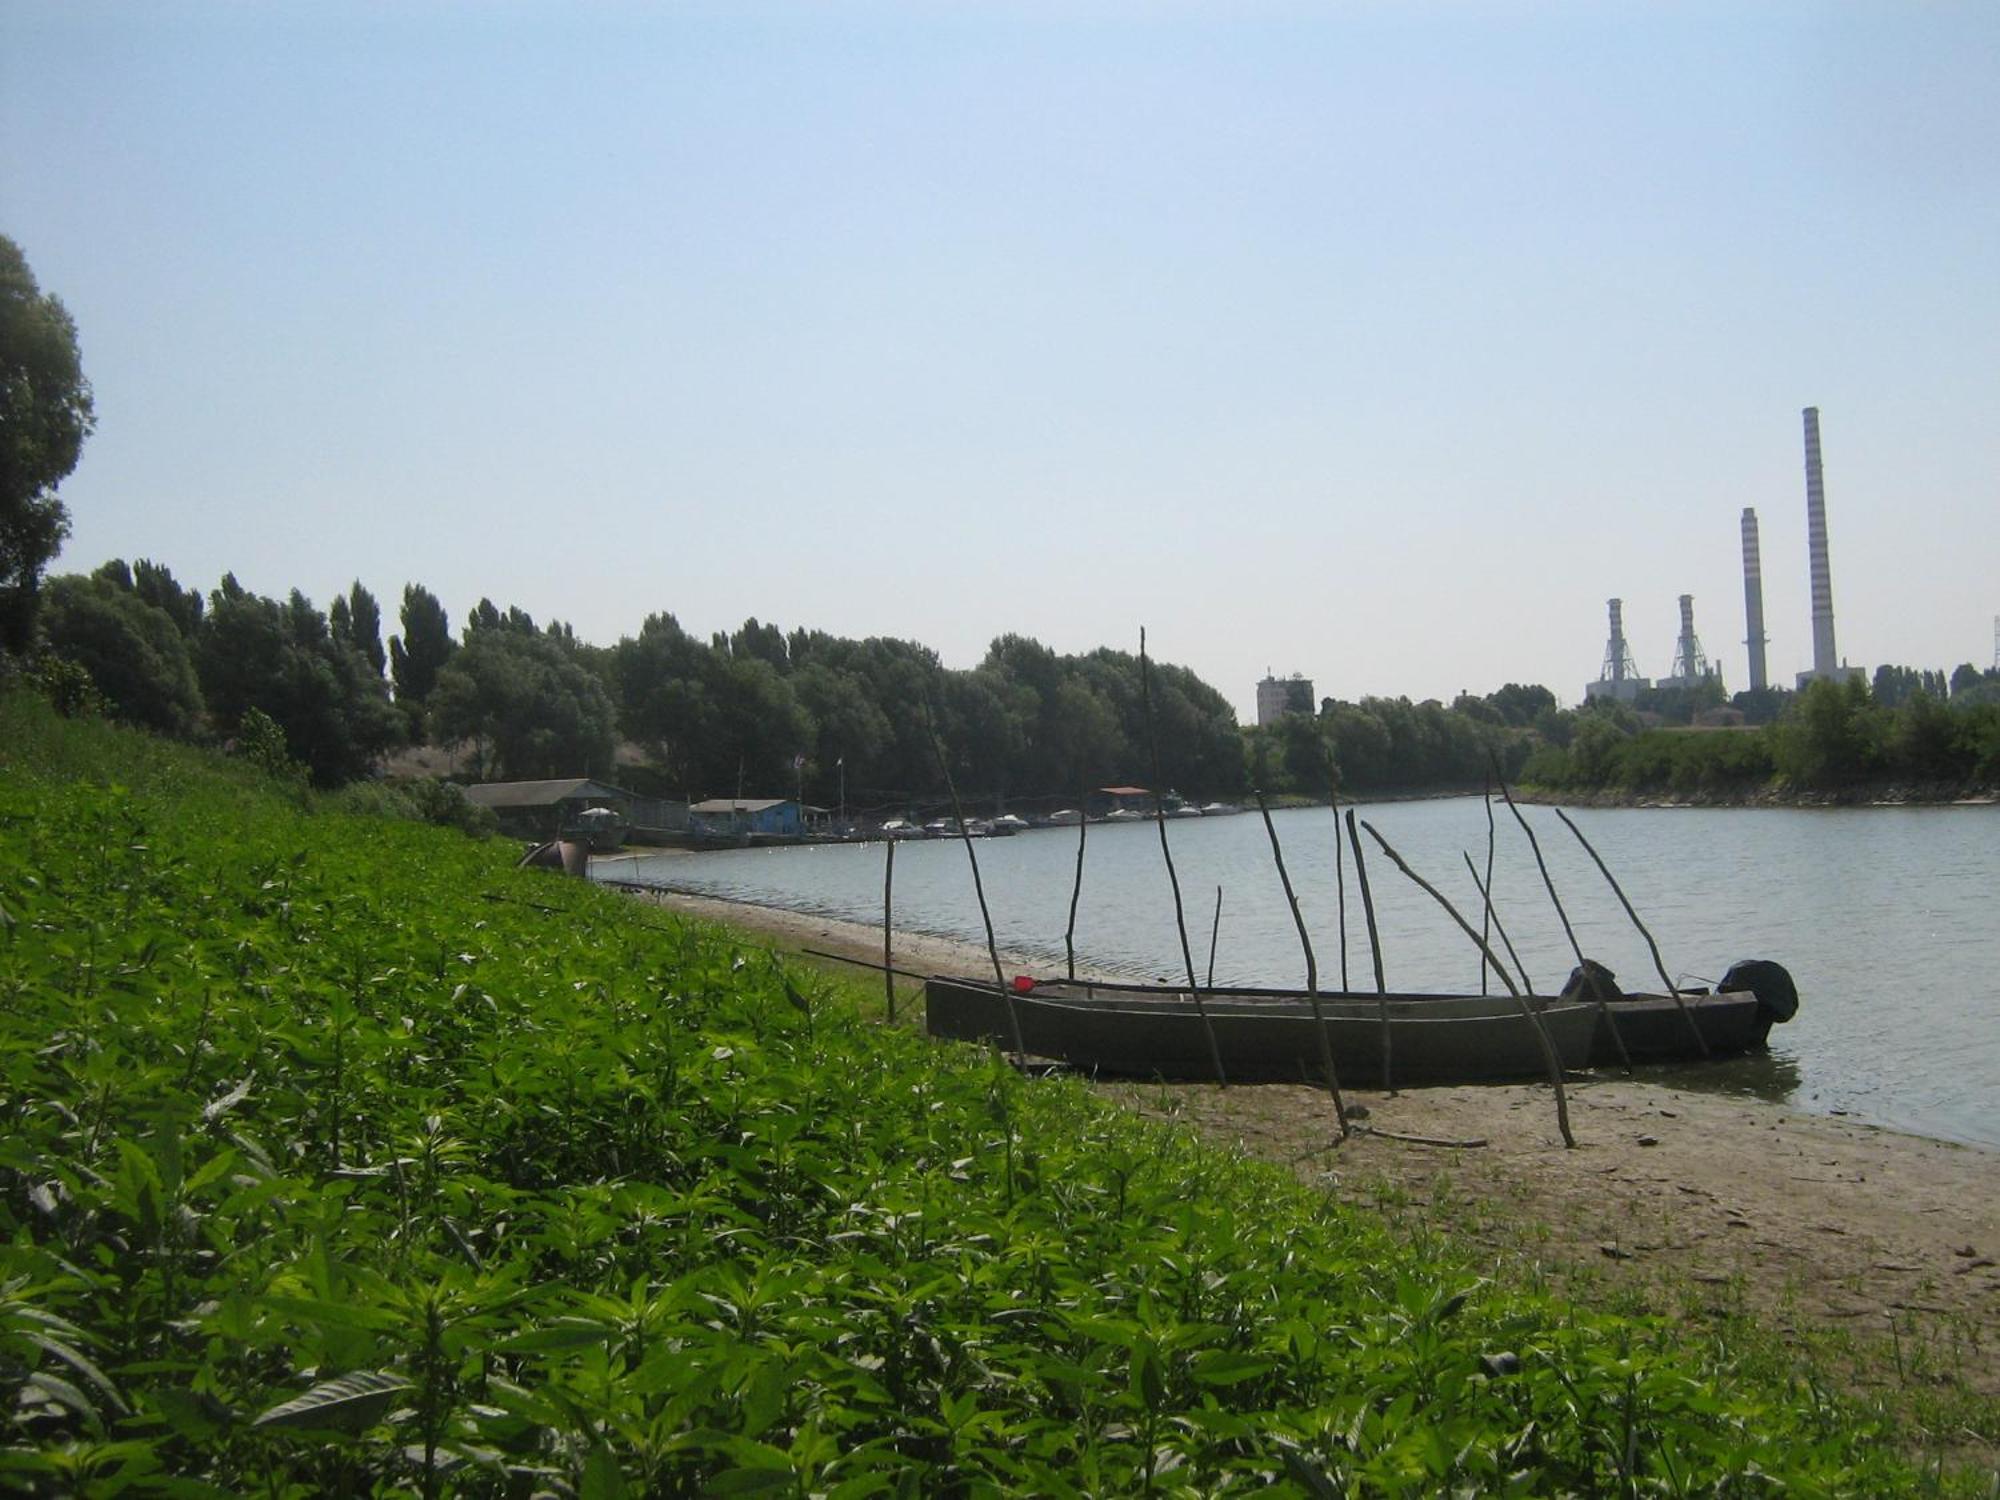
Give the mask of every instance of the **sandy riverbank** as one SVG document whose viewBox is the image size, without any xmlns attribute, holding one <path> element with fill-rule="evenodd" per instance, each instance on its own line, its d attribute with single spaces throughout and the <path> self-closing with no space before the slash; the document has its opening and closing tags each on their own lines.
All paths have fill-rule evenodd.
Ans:
<svg viewBox="0 0 2000 1500">
<path fill-rule="evenodd" d="M 1308 1181 L 1362 1205 L 1402 1205 L 1504 1261 L 1532 1260 L 1579 1285 L 1647 1287 L 1697 1296 L 1715 1311 L 1749 1310 L 1781 1329 L 1836 1329 L 1920 1351 L 1981 1393 L 2000 1397 L 2000 1151 L 1912 1137 L 1844 1118 L 1811 1115 L 1766 1102 L 1690 1092 L 1617 1076 L 1581 1078 L 1567 1088 L 1576 1149 L 1564 1148 L 1547 1084 L 1350 1092 L 1364 1129 L 1340 1142 L 1326 1093 L 1297 1086 L 1096 1085 L 1102 1093 L 1146 1114 L 1171 1118 L 1246 1153 L 1283 1163 Z M 880 963 L 880 928 L 703 897 L 653 897 L 670 908 L 753 932 L 787 948 L 813 948 Z M 954 941 L 897 933 L 895 964 L 916 973 L 991 971 L 985 951 Z M 1449 1147 L 1395 1140 L 1384 1132 L 1485 1145 Z M 1005 972 L 1047 972 L 1002 955 Z"/>
</svg>

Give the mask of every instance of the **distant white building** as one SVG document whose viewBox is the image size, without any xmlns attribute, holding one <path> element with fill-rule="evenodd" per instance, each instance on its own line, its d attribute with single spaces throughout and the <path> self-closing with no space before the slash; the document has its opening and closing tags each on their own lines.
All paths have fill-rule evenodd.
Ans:
<svg viewBox="0 0 2000 1500">
<path fill-rule="evenodd" d="M 1297 674 L 1283 679 L 1268 675 L 1257 684 L 1257 724 L 1261 727 L 1275 723 L 1288 712 L 1313 713 L 1316 707 L 1312 680 Z"/>
</svg>

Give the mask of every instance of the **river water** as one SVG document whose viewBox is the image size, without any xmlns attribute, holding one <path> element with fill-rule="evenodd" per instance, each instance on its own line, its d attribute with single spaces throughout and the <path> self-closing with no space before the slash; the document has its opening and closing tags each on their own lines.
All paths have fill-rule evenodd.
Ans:
<svg viewBox="0 0 2000 1500">
<path fill-rule="evenodd" d="M 1797 1019 L 1774 1029 L 1768 1056 L 1651 1073 L 1677 1085 L 1743 1092 L 1941 1138 L 2000 1145 L 2000 806 L 1836 809 L 1630 809 L 1570 811 L 1652 932 L 1676 982 L 1713 981 L 1737 958 L 1774 958 L 1792 971 L 1802 998 Z M 1305 962 L 1261 817 L 1247 814 L 1168 822 L 1195 974 L 1216 984 L 1304 985 Z M 598 860 L 596 873 L 880 925 L 885 847 L 880 842 Z M 1145 979 L 1185 980 L 1186 966 L 1156 825 L 1149 822 L 1090 825 L 1074 936 L 1079 966 Z M 1040 974 L 1061 974 L 1079 837 L 1072 827 L 976 842 L 980 872 L 1000 949 L 1037 960 Z M 1352 851 L 1336 872 L 1334 820 L 1325 808 L 1278 811 L 1272 819 L 1316 952 L 1322 989 L 1337 987 L 1342 973 L 1338 888 L 1345 875 L 1348 987 L 1372 991 L 1374 978 Z M 1479 990 L 1478 952 L 1434 900 L 1398 871 L 1363 833 L 1387 985 L 1393 990 Z M 1609 966 L 1627 989 L 1659 989 L 1651 952 L 1582 846 L 1546 807 L 1524 808 L 1583 950 Z M 1481 904 L 1463 855 L 1485 870 L 1488 830 L 1481 798 L 1358 806 L 1401 856 L 1478 926 Z M 1495 907 L 1538 993 L 1559 989 L 1574 958 L 1525 836 L 1502 804 L 1496 809 Z M 983 943 L 983 928 L 964 846 L 955 840 L 899 844 L 894 872 L 896 929 Z"/>
</svg>

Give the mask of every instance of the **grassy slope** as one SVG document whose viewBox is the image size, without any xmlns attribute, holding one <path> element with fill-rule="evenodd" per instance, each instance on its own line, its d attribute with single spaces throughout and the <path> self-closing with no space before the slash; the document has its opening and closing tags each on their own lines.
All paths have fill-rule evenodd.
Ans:
<svg viewBox="0 0 2000 1500">
<path fill-rule="evenodd" d="M 866 995 L 592 888 L 512 872 L 505 848 L 422 827 L 303 810 L 238 769 L 9 700 L 0 704 L 0 1394 L 9 1406 L 0 1482 L 66 1492 L 506 1494 L 1291 1492 L 1304 1494 L 1557 1493 L 1905 1493 L 1919 1487 L 1882 1431 L 1806 1383 L 1786 1385 L 1664 1322 L 1602 1314 L 1468 1275 L 1452 1246 L 1411 1247 L 1268 1171 L 1132 1120 L 1061 1081 L 1027 1082 L 991 1061 L 868 1022 Z"/>
</svg>

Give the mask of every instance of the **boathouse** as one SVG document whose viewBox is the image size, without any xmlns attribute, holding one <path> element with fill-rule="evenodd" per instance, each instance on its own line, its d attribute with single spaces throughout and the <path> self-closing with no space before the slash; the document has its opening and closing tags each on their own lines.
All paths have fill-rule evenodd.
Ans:
<svg viewBox="0 0 2000 1500">
<path fill-rule="evenodd" d="M 578 816 L 589 808 L 608 808 L 628 818 L 634 797 L 627 790 L 589 778 L 567 778 L 549 780 L 477 784 L 461 788 L 469 801 L 494 811 L 504 835 L 525 839 L 547 840 L 556 838 L 575 826 Z"/>
</svg>

